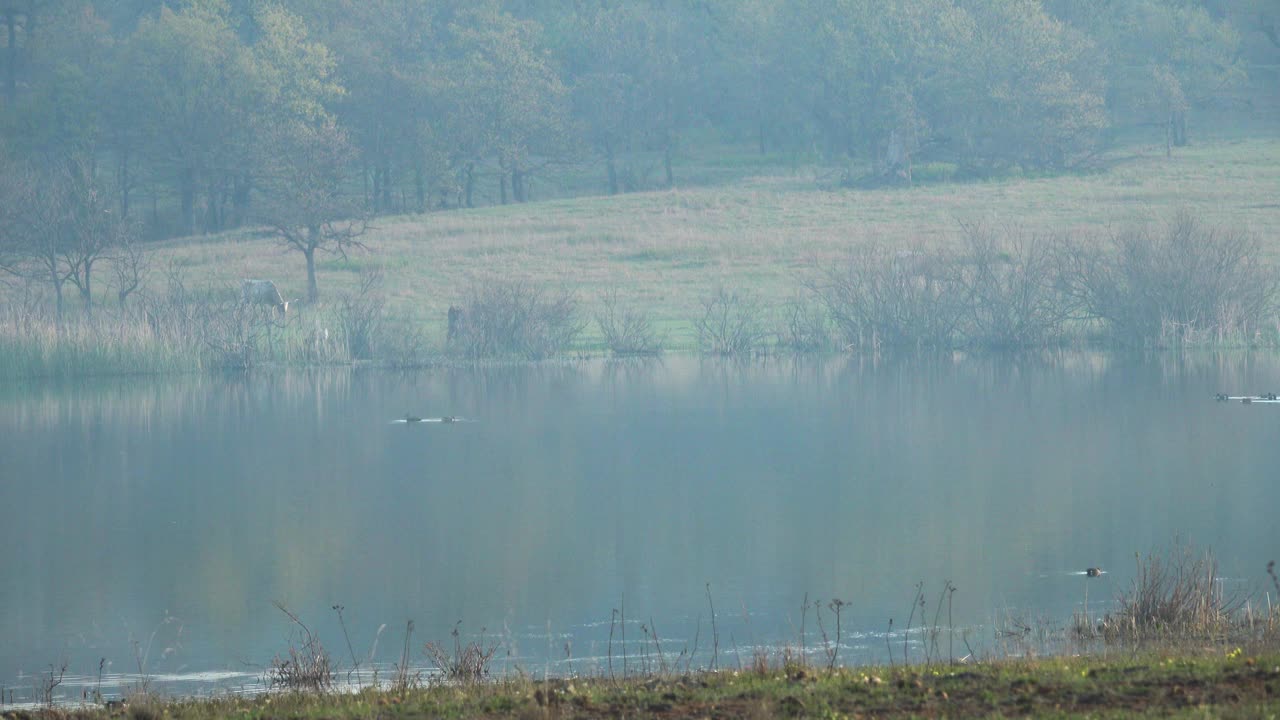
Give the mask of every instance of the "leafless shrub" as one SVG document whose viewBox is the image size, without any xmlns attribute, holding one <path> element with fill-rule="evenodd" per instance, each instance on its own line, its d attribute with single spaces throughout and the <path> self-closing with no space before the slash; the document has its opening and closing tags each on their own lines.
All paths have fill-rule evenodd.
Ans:
<svg viewBox="0 0 1280 720">
<path fill-rule="evenodd" d="M 407 620 L 406 628 L 401 658 L 391 682 L 391 692 L 402 694 L 421 685 L 421 674 L 410 667 L 410 653 L 411 639 L 415 626 L 413 620 Z"/>
<path fill-rule="evenodd" d="M 1109 639 L 1137 640 L 1155 638 L 1170 640 L 1205 638 L 1230 631 L 1235 613 L 1243 607 L 1245 599 L 1237 594 L 1225 592 L 1218 571 L 1217 562 L 1210 550 L 1199 554 L 1190 546 L 1176 544 L 1166 554 L 1154 553 L 1138 561 L 1137 574 L 1128 590 L 1117 597 L 1115 612 L 1103 619 L 1102 632 Z"/>
<path fill-rule="evenodd" d="M 194 314 L 199 318 L 197 336 L 201 338 L 205 347 L 206 366 L 230 370 L 244 370 L 254 366 L 264 343 L 269 344 L 276 333 L 283 329 L 285 320 L 276 317 L 274 309 L 268 306 L 256 306 L 233 301 L 216 302 L 207 301 L 193 307 Z"/>
<path fill-rule="evenodd" d="M 381 269 L 363 275 L 359 289 L 354 293 L 345 293 L 339 296 L 336 306 L 336 314 L 346 343 L 347 357 L 353 360 L 368 360 L 374 357 L 382 326 L 386 302 L 380 292 L 383 280 Z"/>
<path fill-rule="evenodd" d="M 714 294 L 702 301 L 703 309 L 702 316 L 694 320 L 699 346 L 704 352 L 721 355 L 731 355 L 749 353 L 762 347 L 766 334 L 762 327 L 761 317 L 763 312 L 761 303 L 754 295 L 744 292 L 731 292 L 720 286 Z"/>
<path fill-rule="evenodd" d="M 425 651 L 440 670 L 446 680 L 464 683 L 473 683 L 481 681 L 489 675 L 491 661 L 500 645 L 496 643 L 487 647 L 479 641 L 469 641 L 464 645 L 460 639 L 459 622 L 452 630 L 453 645 L 452 652 L 433 641 L 425 644 Z"/>
<path fill-rule="evenodd" d="M 137 231 L 127 236 L 115 249 L 109 259 L 114 277 L 114 285 L 120 306 L 124 307 L 128 296 L 145 284 L 151 271 L 151 257 L 137 237 Z"/>
<path fill-rule="evenodd" d="M 892 251 L 880 245 L 872 244 L 855 249 L 844 266 L 828 270 L 811 286 L 821 299 L 848 348 L 878 349 L 885 347 L 938 349 L 951 347 L 955 339 L 955 332 L 965 308 L 963 289 L 956 281 L 952 257 L 944 251 L 922 249 Z"/>
<path fill-rule="evenodd" d="M 275 602 L 275 606 L 285 614 L 301 631 L 301 647 L 291 641 L 285 656 L 277 655 L 272 661 L 267 672 L 268 684 L 272 689 L 279 688 L 292 691 L 306 691 L 325 692 L 333 688 L 333 673 L 330 656 L 310 630 L 299 618 L 281 603 Z"/>
<path fill-rule="evenodd" d="M 491 281 L 475 285 L 470 292 L 468 300 L 461 309 L 461 318 L 451 345 L 464 356 L 471 359 L 503 357 L 517 357 L 534 360 L 544 359 L 569 347 L 583 327 L 577 316 L 577 301 L 567 290 L 549 298 L 542 290 L 522 281 Z"/>
<path fill-rule="evenodd" d="M 616 289 L 611 289 L 602 297 L 601 308 L 595 318 L 607 345 L 615 356 L 655 355 L 661 353 L 665 339 L 658 336 L 654 328 L 651 316 L 646 312 L 619 306 Z"/>
<path fill-rule="evenodd" d="M 47 707 L 52 707 L 54 702 L 54 691 L 62 682 L 69 664 L 64 660 L 59 666 L 50 665 L 47 671 L 40 676 L 37 690 L 40 702 Z"/>
<path fill-rule="evenodd" d="M 798 292 L 781 307 L 780 325 L 777 331 L 778 346 L 796 352 L 819 352 L 832 349 L 834 345 L 830 320 L 824 307 L 811 296 Z"/>
<path fill-rule="evenodd" d="M 1054 240 L 1025 233 L 1015 228 L 1004 228 L 1001 232 L 978 223 L 961 223 L 964 257 L 955 267 L 955 281 L 964 300 L 963 333 L 970 344 L 990 349 L 1008 349 L 1040 346 L 1060 334 L 1064 323 L 1076 310 L 1074 299 L 1062 291 L 1057 276 Z"/>
<path fill-rule="evenodd" d="M 1257 344 L 1274 313 L 1278 280 L 1263 260 L 1261 244 L 1257 237 L 1235 230 L 1204 226 L 1188 212 L 1182 210 L 1160 231 L 1140 227 L 1113 234 L 1105 244 L 1077 240 L 1062 244 L 1061 262 L 1063 287 L 1086 309 L 1089 316 L 1107 321 L 1118 342 L 1141 345 L 1172 345 L 1192 343 Z"/>
</svg>

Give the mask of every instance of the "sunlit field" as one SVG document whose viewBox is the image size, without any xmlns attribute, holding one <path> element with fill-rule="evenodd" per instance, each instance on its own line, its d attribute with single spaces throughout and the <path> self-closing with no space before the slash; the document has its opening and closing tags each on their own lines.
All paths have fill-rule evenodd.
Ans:
<svg viewBox="0 0 1280 720">
<path fill-rule="evenodd" d="M 1160 145 L 1129 147 L 1103 158 L 1096 172 L 1041 178 L 1009 178 L 980 182 L 923 184 L 908 188 L 865 190 L 839 188 L 835 176 L 818 168 L 767 168 L 730 184 L 381 218 L 364 239 L 368 251 L 320 260 L 318 273 L 322 296 L 356 289 L 364 272 L 382 269 L 390 314 L 427 326 L 442 337 L 447 307 L 463 300 L 472 284 L 495 278 L 522 278 L 538 285 L 575 292 L 587 313 L 603 293 L 616 288 L 620 302 L 646 307 L 667 335 L 669 349 L 693 348 L 690 320 L 716 286 L 755 293 L 768 304 L 787 300 L 816 269 L 841 259 L 852 245 L 871 241 L 905 247 L 954 242 L 961 221 L 1014 225 L 1038 234 L 1065 233 L 1103 234 L 1127 225 L 1163 222 L 1179 209 L 1189 210 L 1204 223 L 1244 229 L 1261 237 L 1272 256 L 1280 251 L 1280 140 L 1217 141 L 1181 149 L 1168 159 Z M 166 266 L 180 268 L 191 285 L 236 288 L 240 277 L 274 278 L 288 298 L 306 294 L 303 258 L 258 233 L 244 232 L 172 241 L 157 247 L 150 284 L 162 288 Z M 583 338 L 588 344 L 596 328 L 590 323 Z"/>
</svg>

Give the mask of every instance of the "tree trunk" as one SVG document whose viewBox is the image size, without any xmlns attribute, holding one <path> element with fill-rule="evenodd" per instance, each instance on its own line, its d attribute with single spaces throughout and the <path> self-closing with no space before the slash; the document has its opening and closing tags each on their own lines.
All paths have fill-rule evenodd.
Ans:
<svg viewBox="0 0 1280 720">
<path fill-rule="evenodd" d="M 372 173 L 372 187 L 371 206 L 374 214 L 380 214 L 381 208 L 382 187 L 381 184 L 382 179 L 381 168 L 375 167 Z"/>
<path fill-rule="evenodd" d="M 511 174 L 511 179 L 513 200 L 518 203 L 522 203 L 527 202 L 527 197 L 525 191 L 524 174 L 520 169 L 518 165 L 513 167 Z"/>
<path fill-rule="evenodd" d="M 179 181 L 180 187 L 182 218 L 182 228 L 185 235 L 194 234 L 195 224 L 194 216 L 195 212 L 195 171 L 190 168 L 186 168 L 181 171 Z"/>
<path fill-rule="evenodd" d="M 392 207 L 391 182 L 390 165 L 385 163 L 382 170 L 382 196 L 381 205 L 384 212 L 389 212 Z"/>
<path fill-rule="evenodd" d="M 674 178 L 672 164 L 672 144 L 669 136 L 664 144 L 663 160 L 665 172 L 666 184 L 668 188 L 674 187 Z"/>
<path fill-rule="evenodd" d="M 415 168 L 415 186 L 417 209 L 417 213 L 424 213 L 427 209 L 427 202 L 425 186 L 425 180 L 422 168 L 419 166 Z"/>
<path fill-rule="evenodd" d="M 8 53 L 8 58 L 6 71 L 5 90 L 7 101 L 11 108 L 16 99 L 16 71 L 17 59 L 16 34 L 16 21 L 15 12 L 11 7 L 5 14 L 5 22 L 7 27 Z"/>
<path fill-rule="evenodd" d="M 474 208 L 473 200 L 475 181 L 474 163 L 470 163 L 466 166 L 465 173 L 465 206 L 468 208 Z"/>
<path fill-rule="evenodd" d="M 233 181 L 232 203 L 234 210 L 234 225 L 239 226 L 248 223 L 251 203 L 251 192 L 252 182 L 249 172 L 244 172 Z"/>
<path fill-rule="evenodd" d="M 1173 138 L 1173 145 L 1177 147 L 1187 147 L 1186 112 L 1181 109 L 1173 114 L 1171 122 Z"/>
<path fill-rule="evenodd" d="M 619 194 L 619 186 L 614 151 L 611 143 L 606 142 L 604 146 L 608 179 L 609 191 L 610 195 L 615 195 Z"/>
<path fill-rule="evenodd" d="M 221 231 L 220 205 L 219 200 L 220 194 L 216 184 L 210 180 L 207 190 L 205 219 L 204 224 L 204 234 L 215 233 Z"/>
<path fill-rule="evenodd" d="M 91 281 L 91 276 L 93 261 L 92 259 L 86 259 L 84 266 L 83 286 L 79 288 L 82 301 L 84 305 L 84 310 L 86 317 L 92 318 L 92 304 Z"/>
<path fill-rule="evenodd" d="M 309 246 L 303 250 L 306 259 L 308 287 L 308 302 L 314 305 L 318 300 L 318 288 L 315 267 L 315 251 L 317 244 L 318 228 L 308 228 Z"/>
<path fill-rule="evenodd" d="M 507 188 L 507 173 L 504 171 L 500 171 L 499 175 L 500 195 L 500 201 L 502 205 L 506 205 L 508 203 Z"/>
<path fill-rule="evenodd" d="M 57 334 L 61 336 L 63 328 L 64 308 L 64 303 L 62 283 L 62 279 L 59 275 L 55 264 L 50 268 L 51 280 L 55 293 L 55 329 Z"/>
<path fill-rule="evenodd" d="M 128 219 L 130 211 L 130 189 L 129 152 L 127 148 L 121 151 L 118 169 L 118 180 L 120 188 L 120 211 L 122 219 Z"/>
</svg>

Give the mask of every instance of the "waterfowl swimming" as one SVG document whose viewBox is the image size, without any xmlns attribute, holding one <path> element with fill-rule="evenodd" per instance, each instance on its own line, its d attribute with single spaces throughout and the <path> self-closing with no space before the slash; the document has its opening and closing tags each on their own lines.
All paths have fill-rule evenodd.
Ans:
<svg viewBox="0 0 1280 720">
<path fill-rule="evenodd" d="M 1097 577 L 1105 573 L 1101 568 L 1095 567 L 1090 567 L 1085 570 L 1085 575 L 1089 577 Z"/>
</svg>

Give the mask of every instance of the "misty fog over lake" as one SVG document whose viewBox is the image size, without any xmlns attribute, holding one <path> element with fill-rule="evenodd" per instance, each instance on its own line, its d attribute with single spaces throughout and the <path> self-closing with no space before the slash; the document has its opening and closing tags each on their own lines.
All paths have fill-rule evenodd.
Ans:
<svg viewBox="0 0 1280 720">
<path fill-rule="evenodd" d="M 1280 387 L 1280 358 L 1236 353 L 1140 356 L 1070 353 L 1027 358 L 781 359 L 729 362 L 692 358 L 410 372 L 305 371 L 6 386 L 0 396 L 0 537 L 6 576 L 0 586 L 0 684 L 24 694 L 35 674 L 67 661 L 72 695 L 94 681 L 100 661 L 122 687 L 141 668 L 161 687 L 185 677 L 188 691 L 256 685 L 273 656 L 286 651 L 296 629 L 272 602 L 281 602 L 310 626 L 344 671 L 378 644 L 371 660 L 386 669 L 400 660 L 406 620 L 413 619 L 412 661 L 423 665 L 422 642 L 450 642 L 449 631 L 499 644 L 497 669 L 568 674 L 604 668 L 614 610 L 625 610 L 629 667 L 660 662 L 647 634 L 656 632 L 668 664 L 698 643 L 694 667 L 706 667 L 714 652 L 708 593 L 716 608 L 719 666 L 732 668 L 756 646 L 800 645 L 801 603 L 821 600 L 828 632 L 834 632 L 827 601 L 844 599 L 841 662 L 888 662 L 884 633 L 893 617 L 895 654 L 920 580 L 932 610 L 945 581 L 954 582 L 953 622 L 976 653 L 990 652 L 1009 617 L 1060 628 L 1090 592 L 1091 612 L 1101 613 L 1132 578 L 1136 554 L 1168 547 L 1176 538 L 1216 552 L 1224 579 L 1259 593 L 1275 549 L 1280 405 L 1217 403 L 1215 392 L 1266 392 Z M 395 424 L 404 415 L 465 417 L 478 422 Z M 812 653 L 822 642 L 810 607 L 804 643 Z M 341 604 L 353 651 L 347 647 L 334 607 Z M 1096 580 L 1073 574 L 1095 565 L 1109 572 Z M 614 637 L 612 662 L 620 669 L 620 637 Z"/>
</svg>

